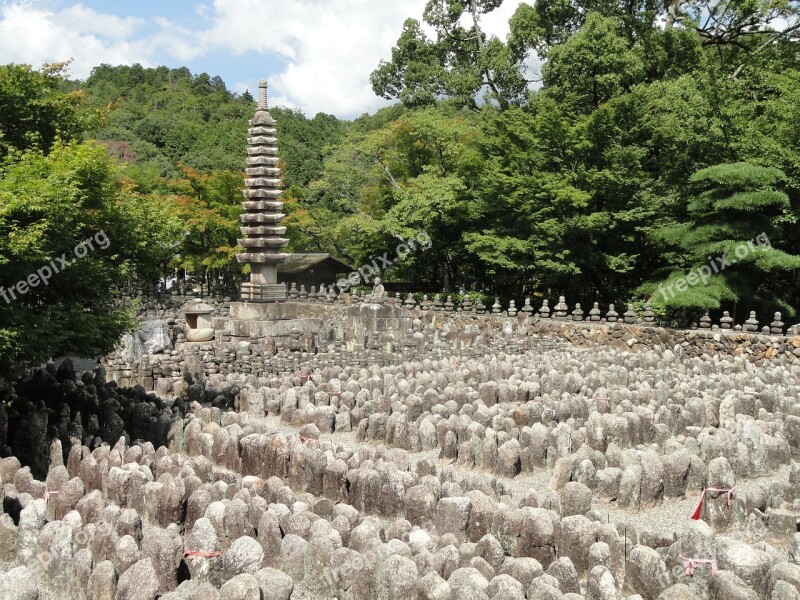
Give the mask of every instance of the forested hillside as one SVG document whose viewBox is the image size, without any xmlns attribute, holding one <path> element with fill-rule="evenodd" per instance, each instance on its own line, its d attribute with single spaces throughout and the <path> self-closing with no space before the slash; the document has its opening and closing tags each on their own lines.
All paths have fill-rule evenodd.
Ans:
<svg viewBox="0 0 800 600">
<path fill-rule="evenodd" d="M 480 18 L 501 4 L 495 0 L 430 0 L 422 18 L 434 35 L 428 37 L 419 20 L 408 19 L 390 59 L 371 74 L 375 93 L 400 101 L 414 111 L 386 128 L 339 148 L 334 156 L 382 154 L 388 174 L 377 184 L 383 209 L 368 216 L 352 209 L 348 219 L 366 232 L 387 229 L 431 227 L 438 260 L 420 265 L 421 278 L 507 292 L 524 289 L 588 301 L 652 297 L 656 305 L 690 309 L 779 308 L 792 315 L 797 304 L 798 231 L 796 226 L 800 187 L 798 2 L 744 2 L 698 3 L 538 2 L 520 7 L 510 21 L 510 37 L 503 41 L 483 34 Z M 726 254 L 732 260 L 737 246 L 761 234 L 777 249 L 749 252 L 696 285 L 667 286 Z M 708 176 L 691 175 L 721 162 L 737 165 Z"/>
<path fill-rule="evenodd" d="M 481 19 L 503 0 L 429 0 L 423 15 L 410 15 L 388 60 L 378 64 L 370 79 L 376 93 L 396 103 L 350 123 L 325 114 L 313 116 L 280 107 L 271 109 L 278 122 L 291 251 L 327 251 L 356 267 L 386 253 L 391 259 L 400 240 L 427 231 L 433 248 L 400 259 L 385 276 L 430 292 L 464 288 L 509 298 L 567 296 L 571 302 L 652 300 L 660 314 L 675 322 L 692 320 L 703 310 L 794 314 L 800 302 L 797 273 L 800 266 L 800 37 L 797 2 L 672 3 L 548 2 L 521 5 L 510 21 L 511 35 L 502 41 L 483 32 Z M 4 285 L 12 284 L 64 245 L 62 227 L 88 235 L 105 224 L 113 241 L 96 270 L 77 273 L 75 307 L 85 300 L 83 284 L 105 288 L 118 280 L 153 282 L 184 269 L 207 288 L 236 289 L 244 273 L 235 260 L 248 119 L 256 106 L 251 95 L 232 93 L 220 78 L 183 69 L 99 65 L 85 81 L 68 81 L 60 64 L 37 69 L 10 64 L 0 69 L 0 268 Z M 40 288 L 27 296 L 29 311 L 0 304 L 0 341 L 7 364 L 47 354 L 56 336 L 32 352 L 19 342 L 43 303 L 68 301 Z M 124 315 L 106 310 L 108 298 L 101 294 L 91 300 L 110 316 L 91 343 L 97 352 L 124 323 Z M 74 191 L 48 203 L 58 189 Z"/>
<path fill-rule="evenodd" d="M 68 86 L 84 95 L 83 108 L 90 113 L 103 115 L 101 122 L 86 131 L 83 137 L 100 142 L 121 164 L 130 185 L 158 200 L 173 222 L 173 227 L 165 233 L 169 236 L 180 230 L 176 255 L 162 265 L 163 274 L 182 267 L 207 286 L 235 290 L 243 272 L 235 259 L 240 224 L 239 219 L 248 122 L 255 108 L 254 98 L 247 92 L 240 95 L 229 91 L 221 78 L 203 73 L 194 75 L 186 68 L 174 69 L 100 65 L 85 82 L 71 82 Z M 279 121 L 280 147 L 287 201 L 291 210 L 305 194 L 309 184 L 321 175 L 325 151 L 343 137 L 347 124 L 330 115 L 320 114 L 310 119 L 300 112 L 275 106 L 271 113 Z"/>
</svg>

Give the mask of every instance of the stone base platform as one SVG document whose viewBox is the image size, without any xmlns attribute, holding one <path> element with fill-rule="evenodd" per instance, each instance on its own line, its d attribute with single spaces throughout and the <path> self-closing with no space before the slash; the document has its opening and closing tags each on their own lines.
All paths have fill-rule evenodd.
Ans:
<svg viewBox="0 0 800 600">
<path fill-rule="evenodd" d="M 241 287 L 241 298 L 246 301 L 264 303 L 285 302 L 288 298 L 288 292 L 286 284 L 260 284 L 244 283 Z"/>
<path fill-rule="evenodd" d="M 412 319 L 409 312 L 403 308 L 393 304 L 384 303 L 380 304 L 360 304 L 351 306 L 346 309 L 345 328 L 353 330 L 362 330 L 368 332 L 385 332 L 389 331 L 404 332 L 412 327 Z"/>
<path fill-rule="evenodd" d="M 213 327 L 217 334 L 217 340 L 221 342 L 220 337 L 228 335 L 232 338 L 257 339 L 283 337 L 288 337 L 293 329 L 299 330 L 300 334 L 318 334 L 322 326 L 322 316 L 309 315 L 309 305 L 293 302 L 269 303 L 235 302 L 230 305 L 230 317 L 224 318 L 217 318 L 213 320 Z"/>
</svg>

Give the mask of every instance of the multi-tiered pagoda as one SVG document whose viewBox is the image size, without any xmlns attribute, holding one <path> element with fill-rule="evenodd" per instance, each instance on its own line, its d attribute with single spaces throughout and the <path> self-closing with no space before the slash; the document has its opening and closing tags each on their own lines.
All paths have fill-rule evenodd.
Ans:
<svg viewBox="0 0 800 600">
<path fill-rule="evenodd" d="M 246 249 L 246 253 L 237 255 L 237 261 L 251 266 L 250 281 L 242 284 L 241 297 L 242 302 L 278 302 L 287 300 L 287 289 L 285 284 L 277 284 L 277 265 L 286 260 L 290 255 L 282 252 L 290 241 L 282 237 L 287 229 L 281 225 L 284 219 L 278 151 L 276 122 L 268 111 L 267 82 L 262 80 L 259 85 L 259 99 L 254 118 L 250 121 L 247 164 L 245 185 L 241 231 L 244 237 L 237 242 Z"/>
</svg>

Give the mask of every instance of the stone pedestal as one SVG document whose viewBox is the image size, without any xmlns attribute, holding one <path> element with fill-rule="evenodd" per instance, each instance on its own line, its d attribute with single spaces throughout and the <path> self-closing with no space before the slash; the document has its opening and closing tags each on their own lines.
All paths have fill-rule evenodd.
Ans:
<svg viewBox="0 0 800 600">
<path fill-rule="evenodd" d="M 300 334 L 311 334 L 318 335 L 322 327 L 322 317 L 309 316 L 309 305 L 305 303 L 288 302 L 272 303 L 250 302 L 233 302 L 230 309 L 230 317 L 214 319 L 214 328 L 219 339 L 226 334 L 230 335 L 232 341 L 271 338 L 288 338 L 293 329 L 297 329 Z"/>
<path fill-rule="evenodd" d="M 243 283 L 241 287 L 241 299 L 246 302 L 272 303 L 275 302 L 286 302 L 288 298 L 288 291 L 285 284 L 263 284 Z"/>
</svg>

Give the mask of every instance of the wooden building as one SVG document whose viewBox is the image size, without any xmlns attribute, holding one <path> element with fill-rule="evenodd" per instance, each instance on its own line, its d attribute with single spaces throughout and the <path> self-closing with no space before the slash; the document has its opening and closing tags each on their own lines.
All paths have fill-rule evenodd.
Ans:
<svg viewBox="0 0 800 600">
<path fill-rule="evenodd" d="M 308 292 L 313 285 L 318 289 L 322 283 L 327 287 L 333 285 L 340 279 L 350 274 L 354 269 L 348 265 L 332 257 L 327 253 L 294 253 L 286 261 L 278 265 L 278 283 L 286 283 L 289 288 L 292 283 L 296 284 L 298 291 L 303 284 Z"/>
</svg>

